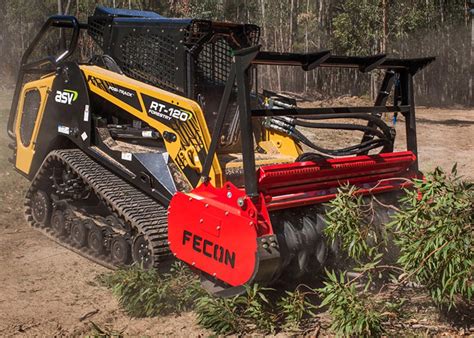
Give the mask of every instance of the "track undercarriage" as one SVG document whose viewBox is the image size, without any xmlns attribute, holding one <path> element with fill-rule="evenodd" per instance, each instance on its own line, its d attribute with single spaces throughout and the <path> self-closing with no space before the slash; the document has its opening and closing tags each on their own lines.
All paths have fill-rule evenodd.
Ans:
<svg viewBox="0 0 474 338">
<path fill-rule="evenodd" d="M 61 244 L 106 267 L 113 268 L 130 265 L 133 261 L 147 268 L 155 268 L 171 256 L 167 243 L 167 212 L 161 205 L 96 163 L 79 150 L 53 151 L 47 158 L 32 183 L 26 197 L 26 216 L 30 224 Z"/>
</svg>

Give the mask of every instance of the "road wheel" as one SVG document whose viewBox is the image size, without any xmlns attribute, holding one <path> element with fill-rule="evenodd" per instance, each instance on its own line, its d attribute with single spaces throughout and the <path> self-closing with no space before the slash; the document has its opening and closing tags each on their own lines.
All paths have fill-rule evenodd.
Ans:
<svg viewBox="0 0 474 338">
<path fill-rule="evenodd" d="M 117 236 L 112 240 L 111 249 L 111 255 L 112 259 L 117 265 L 122 266 L 128 265 L 131 261 L 131 249 L 129 244 L 123 237 L 119 236 Z"/>
<path fill-rule="evenodd" d="M 51 226 L 54 232 L 59 236 L 63 236 L 67 235 L 68 231 L 67 223 L 66 218 L 63 211 L 59 210 L 55 210 L 51 218 Z"/>
<path fill-rule="evenodd" d="M 144 269 L 148 269 L 153 266 L 153 262 L 152 253 L 149 247 L 148 242 L 143 235 L 139 235 L 141 236 L 137 236 L 133 242 L 133 249 L 132 253 L 134 262 L 141 265 Z"/>
<path fill-rule="evenodd" d="M 83 222 L 81 220 L 75 219 L 77 220 L 74 220 L 71 226 L 71 238 L 74 243 L 80 247 L 82 247 L 86 245 L 87 244 L 88 230 L 85 226 Z"/>
<path fill-rule="evenodd" d="M 50 226 L 50 220 L 52 209 L 51 201 L 47 193 L 41 190 L 37 190 L 34 194 L 31 200 L 32 214 L 34 221 L 44 226 Z"/>
<path fill-rule="evenodd" d="M 88 245 L 91 250 L 96 254 L 98 255 L 102 254 L 105 250 L 104 243 L 104 236 L 102 231 L 99 227 L 95 226 L 89 230 L 88 239 Z"/>
</svg>

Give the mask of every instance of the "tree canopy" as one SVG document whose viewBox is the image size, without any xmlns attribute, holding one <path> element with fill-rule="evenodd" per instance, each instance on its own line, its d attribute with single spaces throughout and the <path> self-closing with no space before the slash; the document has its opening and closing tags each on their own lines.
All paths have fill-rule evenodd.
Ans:
<svg viewBox="0 0 474 338">
<path fill-rule="evenodd" d="M 321 49 L 331 49 L 333 53 L 349 55 L 367 55 L 381 53 L 403 57 L 437 56 L 437 62 L 416 78 L 417 103 L 437 105 L 450 104 L 472 105 L 472 90 L 469 86 L 469 80 L 472 75 L 471 33 L 467 0 L 288 0 L 284 1 L 264 0 L 6 0 L 0 2 L 0 10 L 2 14 L 0 44 L 4 75 L 14 76 L 22 53 L 48 16 L 59 13 L 75 15 L 84 21 L 92 14 L 96 5 L 115 7 L 152 10 L 166 16 L 206 18 L 215 20 L 254 23 L 262 28 L 261 42 L 264 49 L 285 52 L 309 52 Z M 353 95 L 369 95 L 370 77 L 350 71 L 325 71 L 317 70 L 306 74 L 298 70 L 278 68 L 275 72 L 264 68 L 261 72 L 263 84 L 277 90 L 334 96 L 346 94 Z M 82 46 L 82 56 L 87 56 L 92 46 Z"/>
</svg>

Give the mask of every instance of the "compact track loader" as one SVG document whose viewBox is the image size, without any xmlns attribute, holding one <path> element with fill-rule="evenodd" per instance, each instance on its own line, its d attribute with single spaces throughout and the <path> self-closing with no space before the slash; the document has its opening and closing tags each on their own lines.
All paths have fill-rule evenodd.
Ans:
<svg viewBox="0 0 474 338">
<path fill-rule="evenodd" d="M 191 19 L 171 19 L 149 12 L 98 7 L 86 24 L 71 16 L 54 16 L 49 18 L 22 58 L 8 124 L 14 155 L 11 159 L 17 170 L 32 182 L 26 196 L 26 217 L 30 224 L 64 246 L 111 269 L 136 263 L 148 268 L 157 268 L 174 258 L 185 262 L 201 274 L 203 286 L 219 295 L 231 295 L 242 291 L 243 285 L 255 282 L 269 284 L 285 276 L 298 277 L 311 270 L 321 268 L 338 249 L 324 240 L 324 203 L 332 199 L 342 184 L 357 185 L 360 195 L 377 195 L 380 200 L 392 200 L 415 176 L 419 178 L 412 77 L 434 58 L 396 59 L 380 55 L 361 57 L 336 56 L 325 50 L 306 54 L 261 51 L 259 43 L 260 29 L 254 25 Z M 361 73 L 381 69 L 385 74 L 374 107 L 352 107 L 299 108 L 294 99 L 267 91 L 259 91 L 257 69 L 260 65 L 301 67 L 305 71 L 335 67 L 358 69 Z M 352 130 L 363 134 L 359 143 L 338 149 L 326 149 L 301 129 Z M 385 113 L 402 114 L 405 118 L 407 151 L 394 152 L 395 132 L 381 117 Z M 86 31 L 101 51 L 87 63 L 74 62 L 81 30 Z M 65 46 L 62 54 L 39 57 L 44 36 L 54 29 L 63 31 L 60 43 Z M 388 213 L 382 210 L 377 213 L 380 223 L 387 221 Z M 394 105 L 386 105 L 390 94 Z M 361 122 L 341 123 L 341 119 Z"/>
</svg>

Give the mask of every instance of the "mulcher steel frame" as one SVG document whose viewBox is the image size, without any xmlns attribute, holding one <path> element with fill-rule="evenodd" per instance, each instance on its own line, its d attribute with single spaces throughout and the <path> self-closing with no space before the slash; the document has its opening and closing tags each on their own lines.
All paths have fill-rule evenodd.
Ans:
<svg viewBox="0 0 474 338">
<path fill-rule="evenodd" d="M 369 114 L 378 115 L 389 112 L 402 113 L 405 119 L 407 149 L 417 156 L 416 122 L 413 86 L 413 76 L 419 71 L 434 61 L 434 57 L 413 59 L 397 59 L 387 58 L 384 54 L 365 57 L 348 57 L 331 55 L 329 51 L 308 54 L 288 53 L 280 53 L 260 51 L 260 45 L 240 50 L 234 52 L 234 60 L 219 107 L 217 121 L 214 129 L 212 142 L 201 175 L 203 181 L 207 181 L 213 157 L 217 149 L 217 140 L 221 134 L 232 87 L 237 86 L 238 101 L 241 125 L 242 149 L 244 168 L 245 190 L 247 195 L 253 199 L 259 196 L 256 167 L 255 162 L 252 123 L 252 118 L 278 116 L 299 117 L 326 116 L 330 114 L 338 114 L 342 118 L 347 114 Z M 377 69 L 385 69 L 386 73 L 379 92 L 373 107 L 332 107 L 310 108 L 270 109 L 250 109 L 250 73 L 253 65 L 301 66 L 304 71 L 314 70 L 316 67 L 357 68 L 362 72 L 367 72 Z M 399 83 L 400 93 L 394 94 L 394 106 L 385 105 L 394 83 L 394 76 L 399 73 Z M 418 172 L 418 163 L 416 159 L 410 169 Z M 368 139 L 365 134 L 363 140 Z"/>
</svg>

